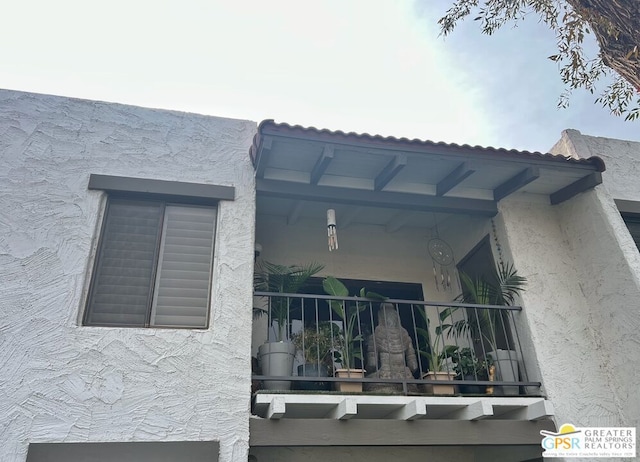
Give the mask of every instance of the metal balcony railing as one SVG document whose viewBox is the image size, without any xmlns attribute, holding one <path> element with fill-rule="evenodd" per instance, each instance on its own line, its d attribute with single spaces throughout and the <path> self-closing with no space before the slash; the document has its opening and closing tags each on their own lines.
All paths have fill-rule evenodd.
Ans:
<svg viewBox="0 0 640 462">
<path fill-rule="evenodd" d="M 400 394 L 471 395 L 540 395 L 540 382 L 529 381 L 514 317 L 522 308 L 518 306 L 501 306 L 391 299 L 383 301 L 354 297 L 339 297 L 320 295 L 254 292 L 260 310 L 268 318 L 266 338 L 279 341 L 291 363 L 273 373 L 272 361 L 276 356 L 272 347 L 262 347 L 258 358 L 263 370 L 253 374 L 254 383 L 263 389 L 335 391 L 342 382 L 352 386 L 345 391 Z"/>
</svg>

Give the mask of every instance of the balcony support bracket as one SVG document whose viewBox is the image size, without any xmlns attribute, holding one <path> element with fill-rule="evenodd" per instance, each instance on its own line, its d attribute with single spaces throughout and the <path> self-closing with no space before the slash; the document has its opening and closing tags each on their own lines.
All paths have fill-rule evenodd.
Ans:
<svg viewBox="0 0 640 462">
<path fill-rule="evenodd" d="M 357 415 L 358 409 L 357 400 L 350 398 L 344 398 L 333 408 L 328 417 L 333 419 L 342 420 L 347 420 Z"/>
</svg>

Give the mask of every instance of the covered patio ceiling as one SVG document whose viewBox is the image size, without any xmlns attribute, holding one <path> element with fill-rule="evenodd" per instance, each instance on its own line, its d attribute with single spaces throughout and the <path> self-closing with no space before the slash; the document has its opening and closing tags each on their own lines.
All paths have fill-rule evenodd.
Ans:
<svg viewBox="0 0 640 462">
<path fill-rule="evenodd" d="M 329 207 L 337 208 L 344 227 L 344 218 L 361 223 L 400 226 L 433 226 L 436 214 L 462 214 L 491 217 L 497 213 L 497 203 L 517 191 L 544 197 L 551 204 L 558 204 L 601 183 L 601 172 L 606 169 L 601 158 L 577 159 L 542 153 L 479 147 L 349 133 L 281 124 L 266 120 L 261 123 L 250 152 L 256 173 L 258 213 L 285 216 L 289 225 L 306 216 L 317 216 L 318 212 Z"/>
</svg>

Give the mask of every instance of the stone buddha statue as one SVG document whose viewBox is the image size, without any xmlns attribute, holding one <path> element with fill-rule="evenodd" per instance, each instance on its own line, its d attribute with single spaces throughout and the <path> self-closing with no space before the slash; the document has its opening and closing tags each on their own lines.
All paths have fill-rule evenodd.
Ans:
<svg viewBox="0 0 640 462">
<path fill-rule="evenodd" d="M 366 370 L 370 372 L 366 377 L 370 378 L 393 379 L 414 379 L 413 373 L 418 369 L 418 364 L 415 350 L 408 332 L 400 324 L 398 312 L 392 303 L 381 303 L 378 313 L 378 323 L 373 333 L 369 338 L 367 344 Z M 370 391 L 398 392 L 402 390 L 402 384 L 386 383 L 365 383 L 365 390 Z M 410 392 L 417 392 L 417 386 L 409 383 L 408 388 Z"/>
</svg>

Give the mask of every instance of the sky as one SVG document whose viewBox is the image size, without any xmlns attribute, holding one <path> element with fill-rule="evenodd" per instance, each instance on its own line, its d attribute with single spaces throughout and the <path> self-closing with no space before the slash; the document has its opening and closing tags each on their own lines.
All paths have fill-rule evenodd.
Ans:
<svg viewBox="0 0 640 462">
<path fill-rule="evenodd" d="M 546 58 L 555 52 L 554 34 L 532 17 L 491 37 L 481 35 L 475 22 L 466 20 L 453 34 L 443 39 L 436 24 L 453 0 L 271 0 L 111 0 L 107 3 L 82 0 L 24 0 L 4 5 L 0 44 L 0 88 L 75 97 L 258 121 L 266 119 L 327 129 L 545 152 L 560 138 L 562 129 L 573 128 L 585 134 L 640 141 L 640 122 L 625 122 L 594 103 L 595 95 L 575 91 L 569 109 L 557 109 L 557 101 L 564 88 L 556 64 Z"/>
</svg>

